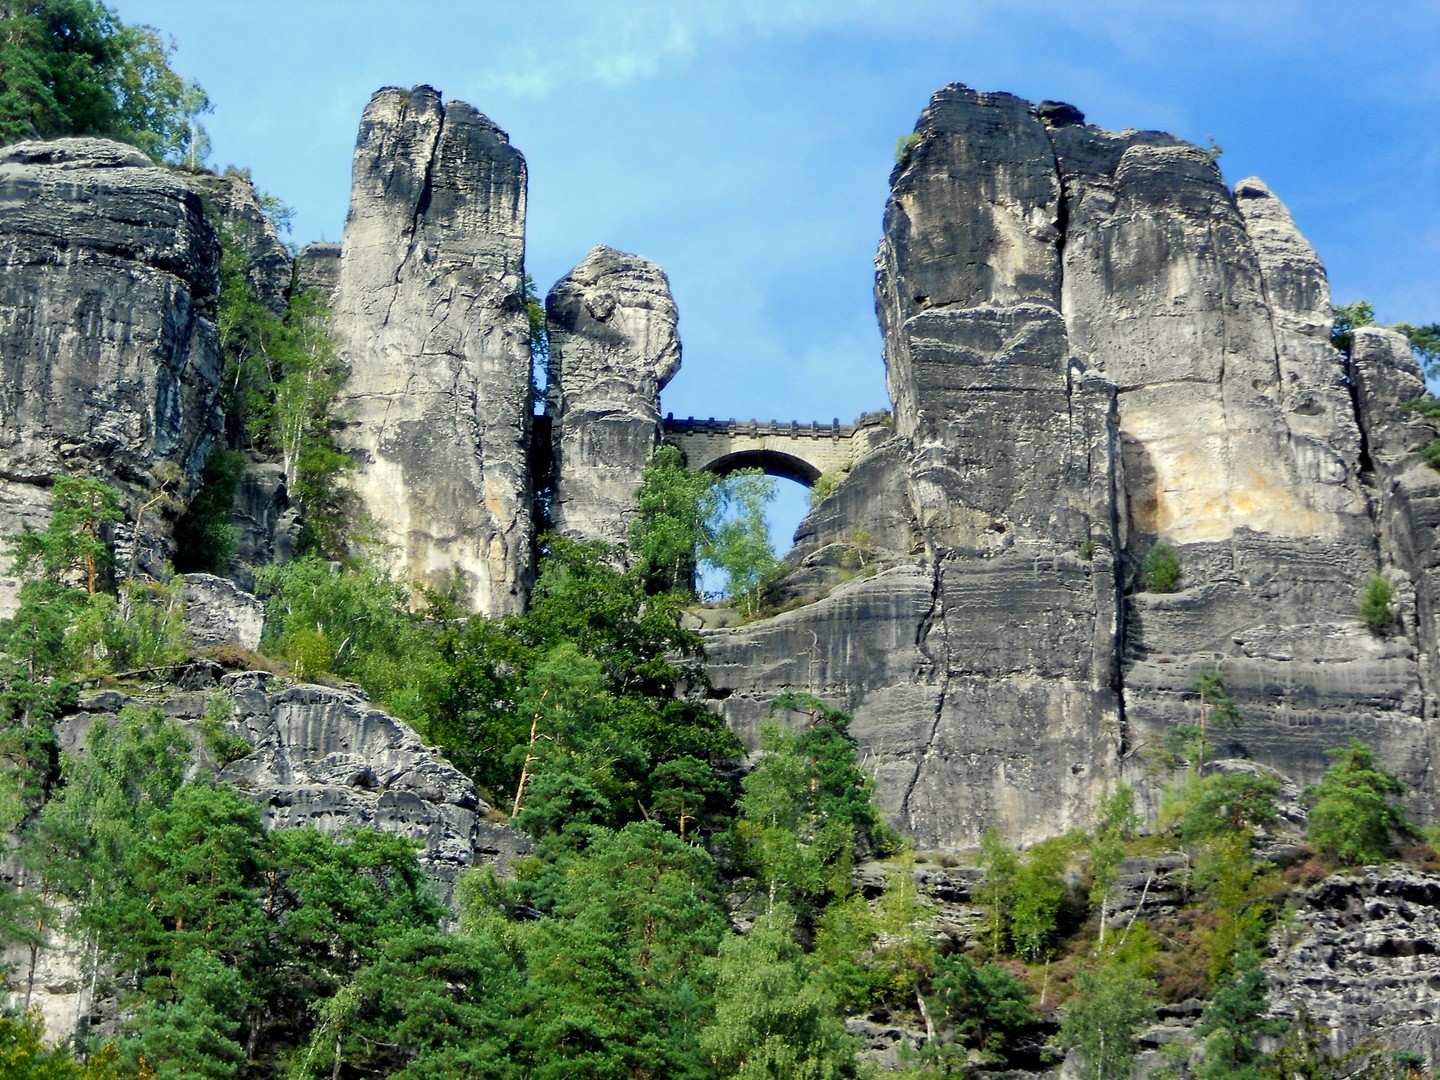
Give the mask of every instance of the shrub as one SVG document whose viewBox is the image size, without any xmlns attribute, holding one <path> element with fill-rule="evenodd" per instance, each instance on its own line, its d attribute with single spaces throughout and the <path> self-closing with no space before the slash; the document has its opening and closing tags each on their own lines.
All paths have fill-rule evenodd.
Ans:
<svg viewBox="0 0 1440 1080">
<path fill-rule="evenodd" d="M 1395 838 L 1416 836 L 1415 829 L 1407 820 L 1402 809 L 1390 800 L 1404 794 L 1405 786 L 1397 777 L 1377 761 L 1373 749 L 1353 738 L 1349 747 L 1327 752 L 1333 763 L 1325 772 L 1319 785 L 1307 789 L 1306 794 L 1312 803 L 1309 819 L 1309 841 L 1322 852 L 1350 865 L 1371 864 L 1386 860 L 1395 853 Z"/>
<path fill-rule="evenodd" d="M 1146 557 L 1142 565 L 1142 575 L 1146 591 L 1157 593 L 1173 593 L 1180 589 L 1180 567 L 1175 549 L 1169 544 L 1161 542 L 1154 545 Z"/>
<path fill-rule="evenodd" d="M 1394 597 L 1393 587 L 1382 574 L 1376 573 L 1368 581 L 1362 593 L 1360 603 L 1360 615 L 1373 634 L 1384 635 L 1393 625 L 1392 605 Z"/>
</svg>

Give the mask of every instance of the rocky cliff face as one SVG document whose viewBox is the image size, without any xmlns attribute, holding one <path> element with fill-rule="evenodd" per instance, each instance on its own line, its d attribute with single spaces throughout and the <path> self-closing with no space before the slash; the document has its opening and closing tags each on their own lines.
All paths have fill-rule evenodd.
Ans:
<svg viewBox="0 0 1440 1080">
<path fill-rule="evenodd" d="M 0 535 L 17 531 L 21 520 L 40 525 L 48 518 L 48 479 L 55 474 L 91 475 L 117 485 L 130 501 L 153 486 L 157 470 L 173 464 L 189 479 L 197 477 L 219 428 L 218 398 L 221 363 L 212 317 L 218 284 L 216 239 L 195 189 L 132 148 L 103 140 L 70 139 L 47 143 L 21 143 L 0 150 L 0 343 Z M 142 561 L 158 561 L 167 555 L 167 531 L 152 514 Z"/>
<path fill-rule="evenodd" d="M 625 542 L 643 469 L 660 436 L 659 392 L 680 368 L 680 349 L 676 308 L 664 272 L 647 260 L 599 246 L 551 289 L 546 302 L 550 348 L 547 412 L 551 420 L 554 487 L 551 515 L 556 530 L 619 545 Z"/>
<path fill-rule="evenodd" d="M 709 635 L 713 674 L 730 721 L 747 733 L 777 690 L 808 689 L 849 708 L 890 819 L 926 846 L 969 845 L 992 822 L 1023 842 L 1081 823 L 1102 789 L 1124 777 L 1145 784 L 1145 752 L 1172 724 L 1195 715 L 1195 673 L 1219 670 L 1248 717 L 1219 753 L 1258 759 L 1305 783 L 1319 777 L 1326 750 L 1356 737 L 1371 741 L 1416 792 L 1415 809 L 1430 813 L 1432 631 L 1413 611 L 1434 612 L 1426 519 L 1435 484 L 1417 469 L 1415 421 L 1387 413 L 1400 460 L 1381 465 L 1366 454 L 1363 403 L 1419 394 L 1418 379 L 1368 335 L 1357 342 L 1358 397 L 1358 417 L 1342 357 L 1329 346 L 1330 305 L 1323 269 L 1281 203 L 1256 179 L 1228 190 L 1205 152 L 1160 133 L 1100 131 L 1071 107 L 949 86 L 935 95 L 893 176 L 875 289 L 897 437 L 861 462 L 803 526 L 794 562 L 864 529 L 890 569 L 765 624 Z M 1404 633 L 1377 638 L 1358 619 L 1358 590 L 1382 566 L 1398 585 Z M 1145 592 L 1140 562 L 1162 540 L 1179 550 L 1181 591 Z M 1385 491 L 1372 508 L 1370 484 Z"/>
<path fill-rule="evenodd" d="M 350 374 L 333 414 L 345 424 L 339 442 L 360 461 L 353 483 L 399 570 L 414 583 L 448 587 L 456 581 L 474 611 L 497 615 L 521 610 L 532 574 L 532 497 L 527 455 L 531 424 L 531 374 L 523 288 L 526 164 L 500 129 L 465 103 L 443 103 L 430 87 L 380 90 L 365 109 L 354 159 L 354 181 L 334 304 L 334 335 Z"/>
</svg>

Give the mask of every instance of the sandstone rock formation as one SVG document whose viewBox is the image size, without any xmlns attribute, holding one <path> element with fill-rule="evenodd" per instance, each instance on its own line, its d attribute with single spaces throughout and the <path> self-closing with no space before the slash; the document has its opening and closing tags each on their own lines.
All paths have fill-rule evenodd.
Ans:
<svg viewBox="0 0 1440 1080">
<path fill-rule="evenodd" d="M 550 515 L 556 530 L 614 544 L 625 543 L 642 471 L 659 439 L 659 393 L 681 365 L 676 308 L 663 270 L 646 260 L 599 246 L 552 288 L 546 301 L 550 349 L 547 412 L 551 419 L 554 489 Z"/>
<path fill-rule="evenodd" d="M 319 289 L 327 304 L 333 306 L 335 293 L 338 287 L 342 245 L 335 243 L 313 243 L 305 246 L 301 251 L 296 270 L 295 287 L 302 292 L 312 288 Z"/>
<path fill-rule="evenodd" d="M 1369 1040 L 1378 1040 L 1392 1050 L 1420 1052 L 1432 1063 L 1440 1053 L 1440 879 L 1396 865 L 1331 877 L 1307 890 L 1292 905 L 1293 915 L 1275 933 L 1276 956 L 1266 963 L 1272 1012 L 1291 1020 L 1306 1016 L 1336 1056 Z"/>
<path fill-rule="evenodd" d="M 1149 793 L 1145 753 L 1171 725 L 1196 713 L 1195 673 L 1219 670 L 1248 717 L 1215 751 L 1272 765 L 1302 784 L 1319 778 L 1326 750 L 1358 737 L 1370 742 L 1415 790 L 1412 807 L 1426 818 L 1437 805 L 1430 777 L 1435 595 L 1429 533 L 1436 485 L 1414 454 L 1430 428 L 1392 404 L 1420 392 L 1416 372 L 1400 372 L 1401 345 L 1362 333 L 1356 343 L 1355 406 L 1343 359 L 1329 344 L 1330 308 L 1324 270 L 1283 206 L 1257 179 L 1227 189 L 1205 152 L 1162 133 L 1095 129 L 1074 108 L 950 86 L 935 94 L 892 181 L 875 287 L 896 438 L 866 456 L 800 528 L 791 563 L 811 572 L 858 530 L 869 538 L 880 574 L 846 584 L 836 571 L 812 587 L 813 604 L 752 626 L 706 635 L 726 718 L 747 737 L 777 691 L 805 689 L 853 711 L 855 733 L 889 819 L 924 846 L 963 847 L 993 823 L 1021 842 L 1081 824 L 1104 788 L 1129 778 Z M 1359 589 L 1380 568 L 1396 583 L 1403 632 L 1376 637 L 1358 619 Z M 1180 552 L 1181 591 L 1147 593 L 1140 562 L 1162 540 Z M 1376 429 L 1393 463 L 1368 450 L 1361 422 Z"/>
<path fill-rule="evenodd" d="M 334 336 L 350 374 L 333 412 L 345 425 L 338 441 L 360 462 L 352 483 L 379 530 L 381 550 L 412 583 L 449 587 L 455 582 L 472 609 L 489 615 L 520 611 L 531 579 L 532 498 L 527 456 L 531 424 L 531 373 L 523 287 L 526 163 L 499 128 L 463 102 L 445 105 L 431 87 L 378 91 L 365 110 L 355 153 L 354 180 L 334 307 Z"/>
<path fill-rule="evenodd" d="M 40 526 L 48 517 L 48 483 L 53 474 L 91 475 L 117 485 L 129 501 L 151 488 L 157 469 L 173 464 L 190 480 L 197 477 L 219 428 L 218 398 L 221 363 L 212 317 L 218 283 L 216 238 L 194 189 L 129 146 L 95 139 L 68 139 L 47 143 L 20 143 L 0 150 L 0 297 L 0 535 L 16 531 L 22 519 Z M 164 558 L 169 536 L 157 515 L 148 516 L 142 565 Z"/>
<path fill-rule="evenodd" d="M 247 280 L 260 302 L 275 315 L 283 314 L 292 282 L 294 262 L 285 246 L 278 238 L 274 224 L 263 208 L 252 183 L 241 175 L 188 174 L 185 181 L 208 202 L 211 213 L 244 257 Z"/>
<path fill-rule="evenodd" d="M 354 825 L 397 834 L 420 844 L 419 859 L 441 898 L 449 904 L 456 878 L 465 868 L 483 863 L 504 869 L 530 852 L 530 839 L 515 829 L 483 820 L 489 808 L 478 796 L 472 783 L 402 722 L 374 708 L 357 692 L 310 685 L 281 684 L 266 672 L 239 672 L 215 678 L 219 670 L 197 662 L 160 696 L 137 699 L 109 689 L 83 697 L 78 710 L 55 723 L 58 746 L 69 753 L 81 752 L 92 725 L 111 721 L 127 704 L 158 708 L 185 724 L 197 746 L 204 746 L 198 725 L 211 695 L 220 694 L 231 709 L 226 731 L 251 743 L 253 752 L 219 769 L 219 778 L 258 804 L 266 827 L 311 826 L 332 834 Z M 80 944 L 59 939 L 40 951 L 31 1005 L 40 1011 L 51 1033 L 75 1030 L 87 1015 L 112 1024 L 119 1009 L 115 1000 L 92 1001 L 94 985 L 85 965 L 92 959 Z M 190 769 L 192 777 L 213 774 L 207 751 L 200 750 Z M 29 951 L 18 946 L 0 954 L 0 963 L 28 964 Z M 0 874 L 11 869 L 0 860 Z"/>
</svg>

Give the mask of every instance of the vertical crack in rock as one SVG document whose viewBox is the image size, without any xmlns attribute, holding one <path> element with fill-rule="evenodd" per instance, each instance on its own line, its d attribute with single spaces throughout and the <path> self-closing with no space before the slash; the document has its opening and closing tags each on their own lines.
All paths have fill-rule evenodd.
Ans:
<svg viewBox="0 0 1440 1080">
<path fill-rule="evenodd" d="M 351 483 L 380 532 L 378 555 L 414 586 L 459 587 L 471 610 L 491 616 L 521 611 L 533 576 L 529 458 L 531 394 L 529 335 L 522 290 L 526 165 L 503 131 L 462 101 L 443 104 L 434 89 L 380 90 L 367 106 L 356 145 L 354 183 L 336 293 L 334 323 L 337 346 L 351 373 L 334 410 L 345 419 L 338 439 L 361 465 Z"/>
<path fill-rule="evenodd" d="M 900 816 L 913 831 L 918 823 L 912 818 L 911 799 L 918 784 L 926 762 L 933 754 L 944 712 L 951 676 L 951 661 L 948 630 L 945 619 L 942 578 L 945 555 L 936 550 L 933 567 L 930 604 L 917 625 L 915 644 L 918 651 L 938 675 L 938 686 L 935 694 L 934 711 L 929 733 L 916 757 L 914 769 L 900 802 Z M 938 621 L 942 643 L 942 654 L 938 659 L 930 647 L 930 637 Z"/>
</svg>

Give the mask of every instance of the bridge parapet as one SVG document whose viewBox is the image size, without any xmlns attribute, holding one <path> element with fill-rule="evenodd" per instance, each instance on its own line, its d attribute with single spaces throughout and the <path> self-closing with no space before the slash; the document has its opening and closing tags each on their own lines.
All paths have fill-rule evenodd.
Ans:
<svg viewBox="0 0 1440 1080">
<path fill-rule="evenodd" d="M 867 412 L 852 423 L 831 422 L 763 421 L 688 417 L 679 421 L 669 414 L 662 422 L 662 437 L 682 450 L 690 468 L 726 475 L 739 469 L 757 467 L 772 475 L 783 476 L 811 487 L 822 474 L 849 466 L 864 452 L 888 436 L 892 424 L 889 411 Z"/>
</svg>

